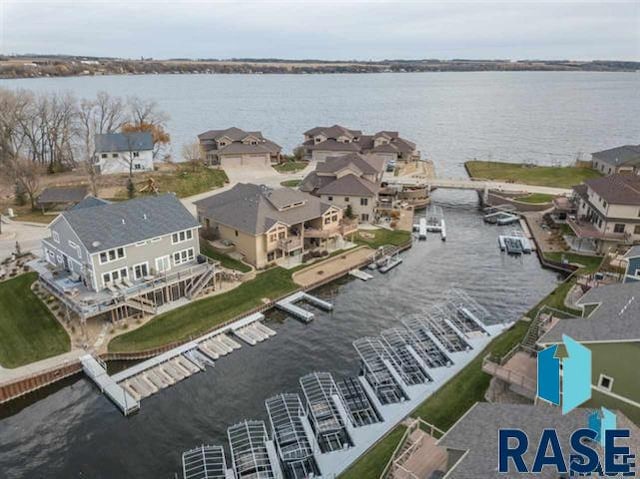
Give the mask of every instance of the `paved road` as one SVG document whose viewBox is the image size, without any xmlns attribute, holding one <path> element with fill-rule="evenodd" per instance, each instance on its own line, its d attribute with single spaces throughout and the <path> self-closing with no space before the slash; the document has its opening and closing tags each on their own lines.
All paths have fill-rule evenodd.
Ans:
<svg viewBox="0 0 640 479">
<path fill-rule="evenodd" d="M 15 250 L 16 241 L 18 241 L 23 252 L 30 251 L 39 257 L 41 250 L 41 240 L 49 235 L 45 224 L 40 225 L 32 223 L 21 223 L 2 218 L 2 234 L 0 234 L 0 261 L 10 256 Z"/>
<path fill-rule="evenodd" d="M 415 185 L 420 184 L 425 184 L 435 188 L 450 189 L 473 190 L 482 190 L 486 189 L 514 193 L 535 193 L 555 195 L 571 195 L 572 189 L 539 186 L 513 183 L 494 181 L 474 181 L 467 179 L 450 179 L 446 178 L 438 179 L 432 179 L 416 177 L 403 177 L 385 176 L 384 180 L 391 184 Z"/>
</svg>

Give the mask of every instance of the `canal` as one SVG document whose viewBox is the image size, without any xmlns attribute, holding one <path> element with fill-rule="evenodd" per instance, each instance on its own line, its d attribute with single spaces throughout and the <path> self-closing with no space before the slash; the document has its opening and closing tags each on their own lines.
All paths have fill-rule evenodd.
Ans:
<svg viewBox="0 0 640 479">
<path fill-rule="evenodd" d="M 335 377 L 357 373 L 358 365 L 351 342 L 361 336 L 378 334 L 382 329 L 395 325 L 404 315 L 417 313 L 440 298 L 444 290 L 451 286 L 462 287 L 491 312 L 494 323 L 515 320 L 555 287 L 559 278 L 554 273 L 541 269 L 536 256 L 508 257 L 499 252 L 497 241 L 500 228 L 484 224 L 473 193 L 436 192 L 435 198 L 444 209 L 448 235 L 447 242 L 441 242 L 438 234 L 430 235 L 427 242 L 418 242 L 403 255 L 404 263 L 386 275 L 377 273 L 369 283 L 346 278 L 323 287 L 314 293 L 333 302 L 336 307 L 332 313 L 317 311 L 315 320 L 306 325 L 275 312 L 268 313 L 268 325 L 279 332 L 275 337 L 253 347 L 247 346 L 218 361 L 215 366 L 143 401 L 141 412 L 126 419 L 85 377 L 70 380 L 0 409 L 0 470 L 3 478 L 173 478 L 180 470 L 181 451 L 202 444 L 226 444 L 226 427 L 243 419 L 266 419 L 264 399 L 281 392 L 298 392 L 298 377 L 313 371 L 331 371 Z"/>
</svg>

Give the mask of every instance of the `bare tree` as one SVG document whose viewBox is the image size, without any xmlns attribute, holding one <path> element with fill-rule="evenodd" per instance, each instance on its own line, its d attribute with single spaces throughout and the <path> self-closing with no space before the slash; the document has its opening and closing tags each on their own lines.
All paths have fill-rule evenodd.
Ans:
<svg viewBox="0 0 640 479">
<path fill-rule="evenodd" d="M 183 160 L 191 166 L 192 171 L 196 171 L 203 163 L 203 152 L 201 146 L 198 142 L 194 142 L 183 145 L 182 150 L 182 156 Z"/>
<path fill-rule="evenodd" d="M 129 120 L 122 128 L 122 132 L 147 132 L 151 133 L 154 145 L 153 152 L 153 158 L 157 159 L 166 146 L 170 143 L 170 137 L 166 130 L 166 123 L 169 117 L 165 112 L 161 110 L 155 100 L 144 100 L 134 96 L 128 98 L 127 102 L 128 106 Z"/>
<path fill-rule="evenodd" d="M 10 177 L 17 186 L 28 195 L 32 209 L 35 209 L 35 203 L 40 187 L 40 181 L 43 171 L 43 167 L 37 163 L 25 158 L 17 158 L 9 163 L 9 168 L 8 168 Z"/>
</svg>

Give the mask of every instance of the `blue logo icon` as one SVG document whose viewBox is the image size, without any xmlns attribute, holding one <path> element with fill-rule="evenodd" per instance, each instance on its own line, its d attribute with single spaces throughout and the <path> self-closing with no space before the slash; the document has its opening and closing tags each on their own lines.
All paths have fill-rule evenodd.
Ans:
<svg viewBox="0 0 640 479">
<path fill-rule="evenodd" d="M 551 346 L 538 353 L 537 372 L 537 397 L 556 405 L 562 405 L 562 413 L 566 414 L 578 407 L 590 399 L 592 394 L 591 387 L 592 366 L 591 361 L 591 351 L 567 335 L 563 335 L 563 342 L 568 356 L 564 358 L 557 357 L 558 345 Z"/>
</svg>

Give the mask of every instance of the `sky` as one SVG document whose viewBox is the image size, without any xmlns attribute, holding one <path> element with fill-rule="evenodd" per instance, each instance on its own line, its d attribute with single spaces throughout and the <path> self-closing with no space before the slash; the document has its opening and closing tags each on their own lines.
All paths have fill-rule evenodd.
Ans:
<svg viewBox="0 0 640 479">
<path fill-rule="evenodd" d="M 268 58 L 346 60 L 488 58 L 515 59 L 640 60 L 640 0 L 627 2 L 555 1 L 526 2 L 519 0 L 492 2 L 482 0 L 461 2 L 441 1 L 335 1 L 288 1 L 136 0 L 132 1 L 112 0 L 0 0 L 0 52 L 4 54 L 26 53 L 63 54 L 133 58 Z"/>
</svg>

